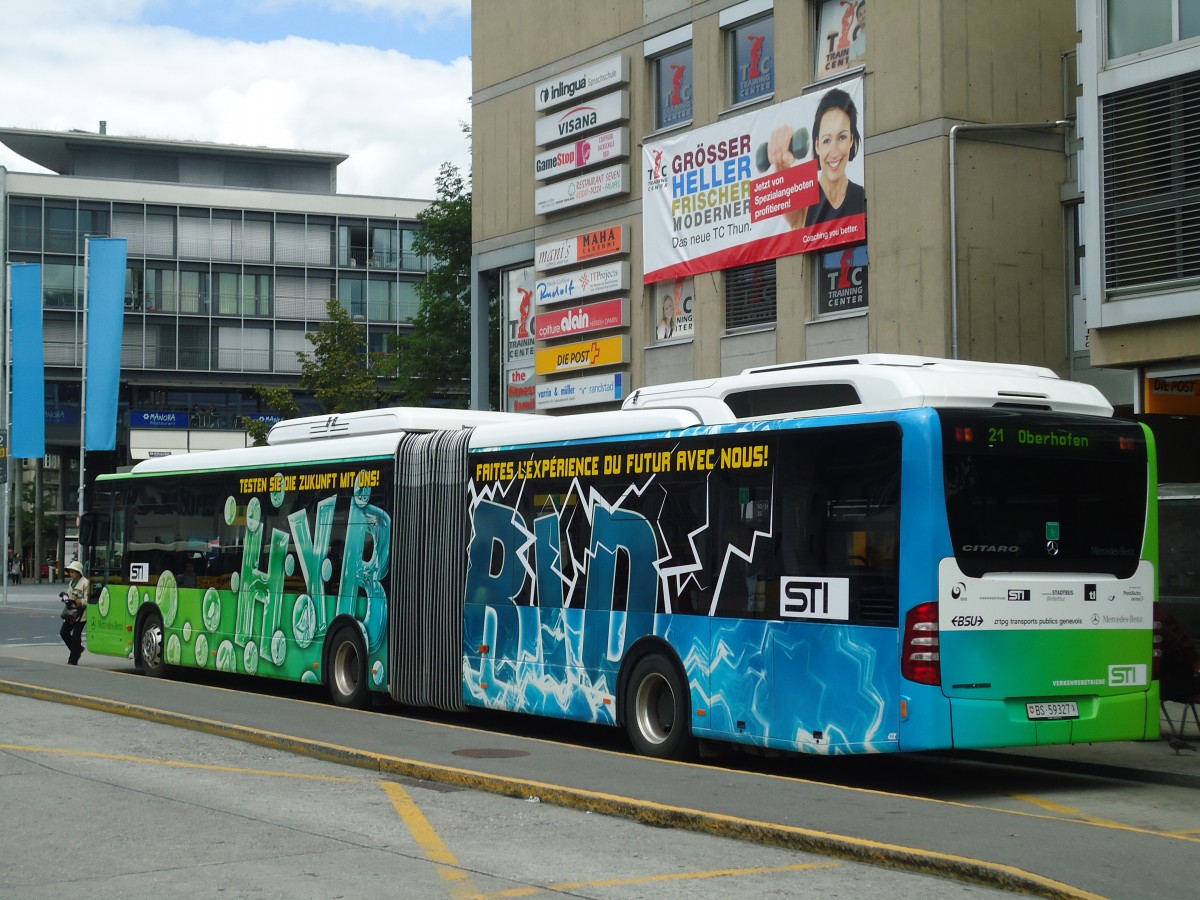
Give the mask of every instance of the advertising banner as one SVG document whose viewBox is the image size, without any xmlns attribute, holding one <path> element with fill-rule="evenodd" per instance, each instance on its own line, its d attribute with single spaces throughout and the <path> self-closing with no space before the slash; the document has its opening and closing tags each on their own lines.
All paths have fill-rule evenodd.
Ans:
<svg viewBox="0 0 1200 900">
<path fill-rule="evenodd" d="M 1200 415 L 1200 373 L 1189 377 L 1150 377 L 1145 379 L 1144 412 L 1151 413 L 1184 416 Z"/>
<path fill-rule="evenodd" d="M 532 367 L 527 368 L 508 370 L 506 384 L 506 410 L 510 412 L 533 412 L 535 408 L 535 393 L 536 389 L 534 371 Z"/>
<path fill-rule="evenodd" d="M 859 79 L 644 146 L 643 240 L 645 283 L 719 270 L 866 240 L 866 200 L 864 188 L 863 81 Z"/>
<path fill-rule="evenodd" d="M 581 306 L 565 307 L 542 313 L 536 317 L 535 334 L 537 340 L 544 341 L 629 325 L 628 299 L 612 299 Z"/>
<path fill-rule="evenodd" d="M 535 87 L 535 110 L 539 112 L 588 96 L 629 81 L 629 61 L 627 56 L 619 55 L 608 58 L 541 83 Z"/>
<path fill-rule="evenodd" d="M 547 146 L 629 118 L 629 92 L 622 90 L 593 99 L 544 116 L 535 122 L 535 143 L 539 146 Z"/>
<path fill-rule="evenodd" d="M 867 309 L 867 249 L 864 244 L 822 254 L 818 283 L 818 298 L 817 311 L 819 315 Z"/>
<path fill-rule="evenodd" d="M 532 267 L 525 267 L 504 272 L 504 307 L 506 311 L 506 361 L 509 367 L 527 366 L 531 364 L 534 352 L 534 337 L 532 331 L 532 317 L 534 286 L 534 271 Z"/>
<path fill-rule="evenodd" d="M 865 0 L 824 0 L 821 6 L 819 17 L 816 76 L 818 80 L 848 70 L 859 62 L 866 53 Z"/>
<path fill-rule="evenodd" d="M 626 260 L 605 264 L 560 275 L 541 278 L 536 281 L 536 304 L 540 306 L 575 300 L 614 291 L 628 290 L 629 284 L 629 264 Z"/>
<path fill-rule="evenodd" d="M 45 432 L 47 417 L 44 376 L 43 307 L 42 268 L 40 264 L 19 264 L 10 266 L 12 347 L 12 433 L 11 456 L 20 459 L 45 457 Z"/>
<path fill-rule="evenodd" d="M 539 272 L 555 269 L 626 252 L 627 230 L 624 225 L 608 227 L 535 246 L 535 266 Z"/>
<path fill-rule="evenodd" d="M 596 339 L 591 341 L 553 346 L 538 350 L 536 356 L 536 372 L 540 375 L 553 374 L 622 363 L 628 361 L 629 337 L 624 335 Z"/>
<path fill-rule="evenodd" d="M 189 413 L 185 412 L 165 411 L 130 411 L 130 427 L 135 428 L 177 428 L 184 429 L 189 428 Z"/>
<path fill-rule="evenodd" d="M 536 391 L 536 408 L 540 410 L 570 406 L 578 406 L 624 400 L 629 375 L 623 372 L 613 372 L 604 374 L 550 382 L 538 385 Z"/>
<path fill-rule="evenodd" d="M 629 192 L 630 186 L 629 173 L 630 165 L 624 163 L 546 185 L 535 190 L 535 214 L 547 215 L 553 212 L 586 203 L 608 198 Z"/>
<path fill-rule="evenodd" d="M 624 157 L 629 156 L 629 130 L 623 127 L 583 138 L 570 144 L 558 146 L 535 156 L 535 179 L 544 180 L 567 175 L 574 171 Z"/>
<path fill-rule="evenodd" d="M 87 344 L 91 352 L 87 353 L 84 434 L 85 449 L 89 451 L 112 450 L 116 448 L 117 419 L 127 256 L 127 238 L 89 238 L 87 281 Z"/>
<path fill-rule="evenodd" d="M 653 289 L 654 307 L 658 314 L 655 327 L 655 343 L 691 338 L 694 334 L 693 303 L 694 296 L 693 279 L 689 277 L 679 277 L 655 284 Z"/>
</svg>

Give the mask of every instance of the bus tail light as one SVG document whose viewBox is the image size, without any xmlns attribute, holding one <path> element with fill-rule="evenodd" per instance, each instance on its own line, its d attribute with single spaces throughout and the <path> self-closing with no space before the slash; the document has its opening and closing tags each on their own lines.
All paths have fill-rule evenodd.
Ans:
<svg viewBox="0 0 1200 900">
<path fill-rule="evenodd" d="M 902 649 L 901 672 L 904 677 L 915 682 L 930 685 L 940 685 L 940 647 L 939 642 L 938 605 L 935 601 L 916 605 L 906 616 Z"/>
<path fill-rule="evenodd" d="M 1163 636 L 1162 631 L 1162 623 L 1160 615 L 1159 602 L 1154 602 L 1152 609 L 1153 624 L 1152 637 L 1152 655 L 1151 678 L 1155 680 L 1160 680 Z"/>
</svg>

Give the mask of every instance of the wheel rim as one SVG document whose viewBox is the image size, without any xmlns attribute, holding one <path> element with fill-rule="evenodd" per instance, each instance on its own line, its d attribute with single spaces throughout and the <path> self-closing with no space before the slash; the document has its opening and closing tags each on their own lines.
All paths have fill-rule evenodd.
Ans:
<svg viewBox="0 0 1200 900">
<path fill-rule="evenodd" d="M 669 683 L 661 674 L 653 673 L 642 680 L 638 687 L 635 702 L 636 717 L 639 731 L 648 742 L 656 745 L 661 744 L 667 740 L 673 728 L 675 716 L 675 699 Z"/>
<path fill-rule="evenodd" d="M 357 688 L 358 684 L 359 655 L 352 641 L 344 641 L 337 647 L 334 659 L 334 670 L 333 674 L 335 686 L 340 694 L 345 697 L 351 696 Z"/>
<path fill-rule="evenodd" d="M 141 641 L 141 653 L 143 666 L 149 669 L 157 669 L 162 662 L 162 628 L 158 622 L 153 622 L 143 630 Z"/>
</svg>

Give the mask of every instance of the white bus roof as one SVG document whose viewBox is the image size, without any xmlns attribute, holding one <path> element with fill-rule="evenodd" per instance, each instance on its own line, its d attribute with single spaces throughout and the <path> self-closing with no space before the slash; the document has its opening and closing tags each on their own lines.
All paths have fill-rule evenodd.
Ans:
<svg viewBox="0 0 1200 900">
<path fill-rule="evenodd" d="M 922 407 L 1019 408 L 1110 417 L 1114 408 L 1094 386 L 1061 379 L 1049 368 L 1010 364 L 947 360 L 904 355 L 870 354 L 745 369 L 738 375 L 699 381 L 643 387 L 633 392 L 622 404 L 625 410 L 668 407 L 694 409 L 705 419 L 725 413 L 733 421 L 895 410 Z"/>
<path fill-rule="evenodd" d="M 513 413 L 455 409 L 412 407 L 393 407 L 347 413 L 311 416 L 280 421 L 271 428 L 267 443 L 271 445 L 371 434 L 395 434 L 407 432 L 424 432 L 461 429 L 491 422 L 512 420 L 527 421 L 535 417 Z"/>
<path fill-rule="evenodd" d="M 127 474 L 137 475 L 200 472 L 278 465 L 286 465 L 360 458 L 385 458 L 393 455 L 404 432 L 389 433 L 312 442 L 194 452 L 153 458 L 137 463 Z"/>
</svg>

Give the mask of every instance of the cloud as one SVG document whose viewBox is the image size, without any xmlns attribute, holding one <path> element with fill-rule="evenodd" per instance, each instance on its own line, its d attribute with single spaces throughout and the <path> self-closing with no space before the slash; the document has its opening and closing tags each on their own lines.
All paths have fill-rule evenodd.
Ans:
<svg viewBox="0 0 1200 900">
<path fill-rule="evenodd" d="M 338 192 L 431 199 L 439 166 L 447 160 L 469 173 L 469 145 L 458 123 L 470 120 L 471 62 L 463 58 L 445 64 L 392 51 L 295 37 L 261 42 L 198 36 L 180 28 L 139 24 L 139 4 L 122 0 L 94 0 L 89 4 L 70 3 L 69 15 L 62 0 L 15 4 L 0 36 L 0 126 L 48 130 L 98 130 L 99 120 L 106 120 L 108 134 L 347 153 L 351 157 L 339 167 Z M 416 4 L 407 0 L 331 0 L 325 5 L 355 5 L 400 15 Z M 37 167 L 0 146 L 0 164 L 13 171 L 38 171 Z M 425 3 L 426 8 L 453 9 L 453 4 Z"/>
</svg>

